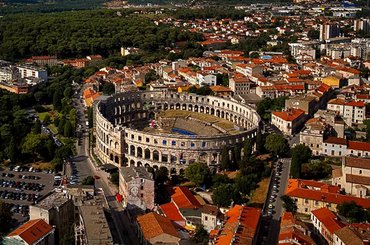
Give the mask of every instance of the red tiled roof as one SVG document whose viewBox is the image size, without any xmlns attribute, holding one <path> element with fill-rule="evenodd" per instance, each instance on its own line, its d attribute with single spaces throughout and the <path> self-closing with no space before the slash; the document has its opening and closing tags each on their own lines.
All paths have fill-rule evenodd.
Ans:
<svg viewBox="0 0 370 245">
<path fill-rule="evenodd" d="M 324 143 L 334 144 L 347 145 L 347 140 L 343 138 L 332 137 L 328 137 L 328 138 L 324 140 Z"/>
<path fill-rule="evenodd" d="M 336 215 L 327 208 L 326 207 L 322 207 L 324 208 L 317 209 L 311 212 L 326 228 L 331 234 L 334 234 L 334 232 L 340 229 L 345 226 L 343 223 L 338 220 Z"/>
<path fill-rule="evenodd" d="M 167 234 L 171 236 L 178 237 L 179 237 L 178 231 L 175 228 L 169 219 L 156 213 L 152 212 L 138 217 L 137 216 L 137 220 L 141 230 L 146 240 L 149 240 L 158 236 L 162 234 Z"/>
<path fill-rule="evenodd" d="M 347 102 L 346 105 L 356 107 L 364 107 L 365 105 L 365 103 L 361 101 L 356 101 L 358 102 L 354 101 L 349 101 L 351 102 Z"/>
<path fill-rule="evenodd" d="M 298 109 L 293 108 L 288 111 L 283 111 L 279 112 L 277 111 L 273 111 L 272 114 L 282 119 L 282 120 L 289 121 L 293 121 L 300 117 L 301 116 L 305 114 L 304 110 Z"/>
<path fill-rule="evenodd" d="M 233 244 L 238 245 L 244 244 L 242 245 L 252 244 L 259 221 L 261 212 L 261 210 L 256 208 L 240 206 L 241 205 L 236 205 L 226 213 L 227 220 L 225 223 L 216 239 L 216 245 L 224 245 Z"/>
<path fill-rule="evenodd" d="M 175 192 L 171 197 L 173 201 L 179 209 L 180 208 L 199 208 L 202 206 L 201 205 L 195 197 L 190 191 L 188 188 L 180 186 L 181 187 L 174 187 L 174 190 Z"/>
<path fill-rule="evenodd" d="M 34 219 L 36 220 L 31 220 L 22 225 L 8 235 L 8 237 L 18 236 L 22 238 L 27 244 L 32 244 L 42 238 L 46 235 L 53 230 L 53 227 L 45 222 L 43 219 Z"/>
<path fill-rule="evenodd" d="M 335 186 L 328 185 L 324 183 L 314 181 L 310 181 L 310 183 L 314 183 L 314 185 L 309 184 L 308 181 L 304 181 L 299 179 L 289 179 L 288 186 L 287 185 L 286 195 L 293 197 L 304 198 L 311 200 L 323 201 L 324 202 L 336 204 L 340 204 L 340 203 L 353 201 L 357 204 L 365 208 L 370 208 L 370 199 L 361 198 L 339 194 L 339 188 Z M 310 189 L 306 186 L 313 186 L 322 188 L 318 190 L 314 189 Z M 334 193 L 331 189 L 338 188 L 338 192 Z M 326 190 L 324 190 L 325 185 L 331 187 Z"/>
<path fill-rule="evenodd" d="M 218 85 L 214 85 L 216 86 L 210 86 L 210 89 L 214 92 L 231 92 L 233 91 L 229 88 L 224 86 Z"/>
<path fill-rule="evenodd" d="M 370 143 L 366 142 L 352 141 L 348 141 L 348 146 L 347 148 L 349 149 L 365 151 L 370 151 Z"/>
<path fill-rule="evenodd" d="M 166 217 L 173 221 L 184 221 L 184 219 L 181 215 L 179 211 L 174 203 L 171 202 L 160 206 L 160 208 Z"/>
<path fill-rule="evenodd" d="M 345 157 L 344 160 L 345 165 L 346 167 L 350 167 L 366 169 L 370 169 L 370 159 L 364 158 L 349 157 Z"/>
<path fill-rule="evenodd" d="M 370 94 L 356 94 L 356 98 L 359 99 L 364 99 L 369 100 L 370 98 Z"/>
</svg>

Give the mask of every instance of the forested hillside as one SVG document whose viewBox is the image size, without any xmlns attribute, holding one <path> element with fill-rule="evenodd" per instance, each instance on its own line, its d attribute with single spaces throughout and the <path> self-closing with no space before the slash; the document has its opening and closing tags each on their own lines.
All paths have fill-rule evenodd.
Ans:
<svg viewBox="0 0 370 245">
<path fill-rule="evenodd" d="M 0 19 L 0 59 L 15 60 L 29 57 L 33 55 L 56 55 L 61 58 L 76 57 L 83 57 L 90 54 L 100 54 L 104 56 L 114 53 L 118 53 L 121 46 L 132 46 L 140 48 L 145 52 L 155 52 L 160 51 L 178 41 L 191 41 L 200 40 L 201 36 L 197 34 L 185 32 L 175 28 L 166 26 L 157 26 L 150 20 L 144 17 L 135 15 L 123 16 L 118 16 L 115 11 L 103 10 L 96 10 L 94 11 L 84 11 L 42 14 L 29 14 L 5 16 Z"/>
</svg>

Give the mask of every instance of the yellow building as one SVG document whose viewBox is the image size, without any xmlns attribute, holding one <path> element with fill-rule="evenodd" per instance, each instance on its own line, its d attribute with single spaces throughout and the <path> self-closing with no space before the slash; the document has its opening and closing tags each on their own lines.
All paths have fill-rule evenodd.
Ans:
<svg viewBox="0 0 370 245">
<path fill-rule="evenodd" d="M 332 87 L 333 88 L 340 88 L 341 86 L 341 79 L 337 77 L 333 76 L 327 76 L 329 77 L 325 77 L 322 81 L 322 83 L 323 83 Z"/>
</svg>

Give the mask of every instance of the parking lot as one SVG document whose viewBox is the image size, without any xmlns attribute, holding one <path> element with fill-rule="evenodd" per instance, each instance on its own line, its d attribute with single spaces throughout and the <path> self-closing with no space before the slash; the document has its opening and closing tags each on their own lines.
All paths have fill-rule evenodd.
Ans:
<svg viewBox="0 0 370 245">
<path fill-rule="evenodd" d="M 14 218 L 18 220 L 18 221 L 26 219 L 28 216 L 29 209 L 29 205 L 46 195 L 53 189 L 54 179 L 54 175 L 51 171 L 43 172 L 39 170 L 33 170 L 32 168 L 30 172 L 28 168 L 23 169 L 19 168 L 15 170 L 13 169 L 5 168 L 0 170 L 0 201 L 9 204 L 10 208 L 14 215 L 13 219 Z"/>
</svg>

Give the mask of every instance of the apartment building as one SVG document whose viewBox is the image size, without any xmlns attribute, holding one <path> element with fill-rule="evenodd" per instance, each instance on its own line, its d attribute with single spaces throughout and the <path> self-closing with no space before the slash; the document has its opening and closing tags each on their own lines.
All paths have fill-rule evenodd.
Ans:
<svg viewBox="0 0 370 245">
<path fill-rule="evenodd" d="M 325 155 L 336 157 L 349 156 L 356 156 L 363 157 L 370 156 L 370 143 L 365 142 L 351 141 L 346 140 L 346 139 L 334 137 L 328 137 L 328 138 L 324 140 L 322 147 L 322 154 Z"/>
<path fill-rule="evenodd" d="M 290 108 L 285 111 L 273 111 L 271 117 L 271 123 L 275 126 L 286 135 L 291 135 L 299 130 L 300 128 L 304 123 L 306 116 L 305 118 L 305 113 L 303 110 L 299 109 Z"/>
<path fill-rule="evenodd" d="M 55 227 L 55 240 L 60 241 L 62 237 L 70 231 L 70 229 L 74 222 L 74 208 L 73 200 L 69 199 L 67 195 L 63 193 L 59 192 L 54 192 L 40 200 L 35 204 L 30 206 L 30 219 L 42 219 L 49 224 Z"/>
<path fill-rule="evenodd" d="M 234 95 L 242 95 L 249 94 L 250 92 L 252 82 L 245 76 L 240 74 L 236 74 L 230 78 L 229 81 L 229 88 L 233 91 Z"/>
<path fill-rule="evenodd" d="M 6 236 L 4 238 L 2 244 L 5 245 L 16 245 L 14 244 L 21 245 L 51 245 L 58 244 L 54 242 L 54 231 L 56 230 L 42 219 L 34 219 L 30 220 L 19 227 Z"/>
<path fill-rule="evenodd" d="M 353 201 L 364 208 L 370 208 L 370 199 L 351 196 L 340 194 L 340 187 L 316 181 L 296 179 L 289 179 L 287 187 L 285 193 L 285 195 L 289 196 L 295 200 L 297 207 L 297 212 L 310 215 L 312 211 L 321 208 L 326 207 L 332 211 L 337 211 L 336 208 L 338 204 L 345 202 L 349 202 Z"/>
<path fill-rule="evenodd" d="M 21 78 L 26 78 L 31 77 L 38 78 L 43 81 L 46 82 L 48 81 L 48 76 L 47 71 L 46 69 L 30 65 L 18 65 L 17 68 L 19 72 Z"/>
<path fill-rule="evenodd" d="M 342 158 L 342 165 L 340 169 L 333 170 L 333 175 L 332 184 L 338 186 L 343 189 L 344 189 L 347 194 L 358 197 L 363 197 L 367 196 L 370 190 L 370 158 L 365 158 L 351 157 L 347 156 Z"/>
<path fill-rule="evenodd" d="M 333 241 L 334 233 L 340 229 L 345 226 L 332 211 L 325 207 L 314 210 L 312 211 L 311 212 L 311 219 L 312 223 L 314 226 L 314 232 L 326 240 L 326 241 L 329 245 L 333 245 Z"/>
<path fill-rule="evenodd" d="M 335 232 L 333 240 L 334 240 L 334 245 L 364 245 L 369 243 L 370 237 L 370 224 L 365 223 L 362 223 L 358 224 L 351 224 L 340 229 Z"/>
<path fill-rule="evenodd" d="M 320 24 L 320 34 L 319 36 L 320 40 L 327 40 L 332 38 L 339 37 L 340 35 L 340 29 L 339 25 L 335 24 Z"/>
<path fill-rule="evenodd" d="M 340 116 L 341 116 L 348 126 L 352 126 L 354 124 L 362 124 L 363 122 L 366 118 L 366 107 L 364 102 L 360 101 L 347 101 L 343 99 L 340 99 L 336 98 L 338 99 L 333 99 L 329 101 L 327 106 L 328 110 L 330 110 L 338 112 Z"/>
<path fill-rule="evenodd" d="M 279 240 L 278 244 L 295 244 L 314 245 L 315 243 L 311 237 L 310 238 L 310 233 L 311 233 L 304 223 L 301 221 L 297 220 L 291 212 L 284 212 L 281 219 L 280 226 Z"/>
<path fill-rule="evenodd" d="M 154 182 L 153 175 L 147 171 L 146 167 L 124 167 L 119 170 L 119 192 L 123 198 L 123 205 L 128 208 L 138 208 L 144 211 L 148 209 L 151 210 L 154 208 Z"/>
<path fill-rule="evenodd" d="M 252 77 L 250 76 L 262 74 L 263 68 L 263 66 L 258 65 L 249 63 L 247 64 L 240 64 L 236 65 L 236 72 L 240 73 L 247 77 Z"/>
</svg>

